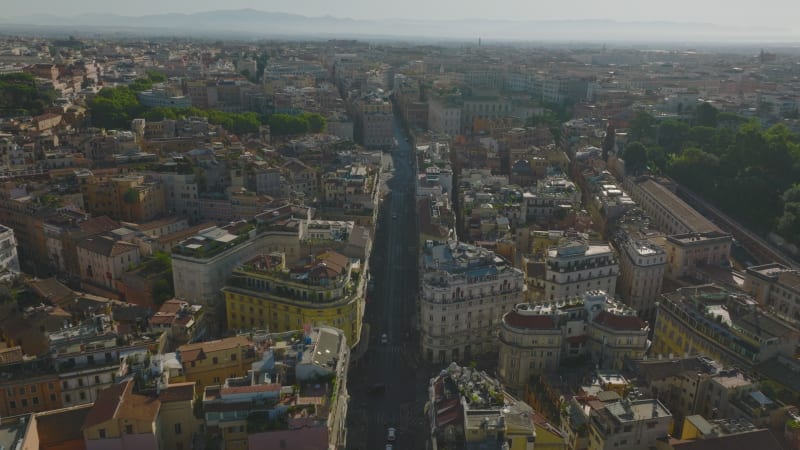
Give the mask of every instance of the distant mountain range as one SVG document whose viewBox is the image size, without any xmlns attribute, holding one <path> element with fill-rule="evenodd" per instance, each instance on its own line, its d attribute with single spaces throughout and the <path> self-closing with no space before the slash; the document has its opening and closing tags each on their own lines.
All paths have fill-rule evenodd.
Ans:
<svg viewBox="0 0 800 450">
<path fill-rule="evenodd" d="M 70 17 L 63 17 L 44 14 L 0 19 L 1 28 L 8 33 L 55 31 L 84 34 L 92 32 L 171 35 L 184 36 L 295 37 L 340 38 L 363 38 L 446 39 L 496 41 L 574 41 L 597 42 L 623 41 L 656 42 L 721 42 L 729 40 L 740 42 L 783 42 L 800 40 L 798 31 L 769 28 L 740 28 L 698 23 L 642 22 L 619 22 L 607 20 L 525 21 L 473 19 L 439 21 L 422 19 L 400 19 L 360 20 L 328 16 L 314 17 L 249 9 L 237 10 L 221 10 L 188 14 L 162 14 L 133 17 L 108 14 L 87 14 Z"/>
</svg>

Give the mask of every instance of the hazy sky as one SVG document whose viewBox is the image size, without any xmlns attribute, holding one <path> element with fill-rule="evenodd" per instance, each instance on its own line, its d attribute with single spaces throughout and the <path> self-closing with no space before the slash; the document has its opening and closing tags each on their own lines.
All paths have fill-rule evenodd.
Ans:
<svg viewBox="0 0 800 450">
<path fill-rule="evenodd" d="M 693 23 L 707 23 L 743 27 L 765 27 L 796 31 L 800 14 L 800 0 L 763 0 L 757 1 L 731 0 L 671 0 L 667 1 L 639 0 L 490 0 L 304 0 L 138 0 L 134 1 L 112 0 L 0 0 L 3 16 L 10 17 L 32 14 L 76 15 L 89 12 L 139 16 L 160 13 L 188 13 L 224 9 L 252 8 L 265 11 L 295 13 L 310 16 L 328 15 L 361 19 L 394 18 L 420 18 L 443 19 L 480 18 L 523 20 L 610 19 L 621 21 L 663 21 Z"/>
</svg>

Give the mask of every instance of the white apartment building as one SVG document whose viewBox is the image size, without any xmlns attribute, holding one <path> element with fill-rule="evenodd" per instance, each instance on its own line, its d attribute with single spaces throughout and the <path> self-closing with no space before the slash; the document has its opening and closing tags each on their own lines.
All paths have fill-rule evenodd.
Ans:
<svg viewBox="0 0 800 450">
<path fill-rule="evenodd" d="M 461 130 L 461 118 L 462 112 L 459 106 L 445 99 L 432 97 L 428 100 L 428 128 L 432 131 L 439 133 L 444 133 L 453 136 L 460 134 Z"/>
<path fill-rule="evenodd" d="M 719 233 L 719 228 L 709 220 L 681 199 L 666 185 L 650 177 L 645 176 L 634 179 L 628 176 L 625 182 L 625 188 L 632 198 L 652 220 L 656 228 L 668 235 L 709 232 L 714 231 Z"/>
<path fill-rule="evenodd" d="M 490 97 L 464 97 L 461 114 L 461 118 L 464 126 L 471 129 L 475 119 L 496 119 L 502 117 L 510 116 L 512 111 L 510 99 L 501 97 L 488 96 Z"/>
<path fill-rule="evenodd" d="M 422 269 L 420 322 L 421 344 L 422 355 L 429 361 L 443 362 L 466 360 L 474 355 L 490 353 L 497 350 L 496 334 L 502 315 L 523 299 L 526 288 L 523 273 L 489 250 L 456 241 L 441 243 L 427 241 L 422 257 Z"/>
<path fill-rule="evenodd" d="M 143 259 L 138 245 L 122 240 L 118 240 L 111 236 L 100 236 L 89 237 L 77 245 L 78 261 L 82 282 L 87 283 L 113 291 L 117 291 L 116 280 L 121 279 L 123 273 L 139 265 Z"/>
<path fill-rule="evenodd" d="M 186 218 L 191 223 L 199 222 L 200 212 L 200 202 L 198 196 L 199 192 L 198 187 L 193 174 L 184 174 L 164 172 L 145 172 L 146 178 L 161 181 L 164 187 L 165 205 L 169 212 Z"/>
<path fill-rule="evenodd" d="M 704 266 L 722 266 L 727 264 L 732 244 L 732 235 L 718 231 L 709 231 L 668 236 L 665 243 L 665 248 L 668 264 L 666 270 L 666 276 L 673 278 L 677 278 L 691 274 L 696 268 Z"/>
<path fill-rule="evenodd" d="M 175 298 L 188 300 L 204 306 L 217 306 L 222 298 L 220 290 L 231 275 L 234 269 L 243 262 L 251 259 L 260 254 L 278 251 L 285 253 L 288 257 L 295 258 L 299 256 L 299 240 L 296 232 L 282 231 L 267 231 L 261 234 L 256 234 L 255 230 L 241 242 L 230 245 L 238 237 L 218 227 L 214 227 L 201 231 L 196 235 L 181 242 L 172 253 L 172 263 Z M 205 246 L 209 249 L 204 251 Z"/>
<path fill-rule="evenodd" d="M 17 250 L 17 242 L 14 234 L 14 230 L 6 226 L 0 225 L 0 277 L 7 275 L 12 275 L 20 272 L 20 268 Z"/>
<path fill-rule="evenodd" d="M 361 144 L 368 148 L 389 148 L 394 144 L 393 133 L 393 122 L 392 105 L 387 99 L 377 95 L 368 95 L 358 101 L 358 116 L 359 120 Z"/>
<path fill-rule="evenodd" d="M 638 312 L 641 317 L 654 317 L 655 311 L 655 303 L 660 296 L 662 285 L 667 263 L 665 249 L 647 238 L 620 234 L 615 241 L 620 256 L 619 261 L 620 271 L 617 286 L 617 292 L 625 303 Z"/>
<path fill-rule="evenodd" d="M 95 402 L 99 392 L 111 386 L 123 372 L 119 368 L 127 363 L 122 362 L 127 357 L 139 358 L 143 359 L 147 352 L 147 345 L 142 342 L 121 346 L 117 344 L 118 335 L 114 333 L 98 332 L 95 327 L 79 328 L 75 327 L 52 333 L 49 335 L 51 353 L 58 368 L 61 400 L 65 407 Z"/>
<path fill-rule="evenodd" d="M 544 304 L 518 304 L 502 318 L 499 335 L 498 377 L 512 392 L 523 393 L 531 375 L 557 371 L 562 360 L 588 354 L 598 367 L 621 371 L 626 360 L 642 359 L 649 346 L 648 335 L 650 326 L 637 316 L 633 310 L 622 304 L 616 302 L 602 291 L 589 291 L 581 296 Z"/>
<path fill-rule="evenodd" d="M 499 334 L 498 377 L 508 389 L 517 394 L 524 392 L 524 387 L 532 374 L 556 371 L 560 363 L 564 338 L 558 309 L 543 305 L 517 304 L 514 309 L 503 316 Z"/>
<path fill-rule="evenodd" d="M 580 205 L 581 199 L 581 194 L 573 182 L 563 177 L 548 177 L 547 179 L 541 180 L 537 183 L 536 187 L 523 193 L 523 199 L 521 203 L 521 213 L 526 221 L 530 222 L 542 219 L 546 220 L 551 218 L 554 214 L 556 210 L 564 208 L 571 209 Z"/>
<path fill-rule="evenodd" d="M 788 267 L 778 263 L 772 263 L 763 265 L 746 268 L 744 284 L 744 290 L 752 295 L 758 303 L 765 306 L 778 315 L 793 321 L 800 321 L 800 271 Z"/>
<path fill-rule="evenodd" d="M 300 241 L 313 240 L 338 241 L 346 240 L 348 236 L 352 233 L 355 225 L 353 221 L 344 221 L 309 219 L 311 220 L 300 219 L 298 237 Z"/>
<path fill-rule="evenodd" d="M 577 239 L 569 239 L 561 241 L 558 246 L 547 249 L 545 278 L 544 283 L 545 289 L 544 298 L 548 301 L 558 300 L 581 295 L 589 290 L 603 290 L 613 297 L 619 272 L 619 266 L 612 248 L 607 244 L 591 244 L 585 241 Z"/>
<path fill-rule="evenodd" d="M 639 399 L 635 400 L 623 399 L 613 403 L 608 403 L 599 408 L 591 410 L 590 417 L 589 450 L 608 450 L 606 449 L 637 450 L 647 448 L 656 448 L 657 441 L 668 437 L 672 427 L 672 414 L 658 399 Z"/>
</svg>

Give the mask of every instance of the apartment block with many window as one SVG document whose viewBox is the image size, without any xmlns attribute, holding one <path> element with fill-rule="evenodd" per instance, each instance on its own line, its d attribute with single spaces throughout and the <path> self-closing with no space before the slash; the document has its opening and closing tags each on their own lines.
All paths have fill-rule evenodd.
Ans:
<svg viewBox="0 0 800 450">
<path fill-rule="evenodd" d="M 778 263 L 771 263 L 758 266 L 754 266 L 747 268 L 745 273 L 744 290 L 753 295 L 756 301 L 778 315 L 793 321 L 800 321 L 800 271 L 788 267 Z"/>
<path fill-rule="evenodd" d="M 616 236 L 615 243 L 620 255 L 619 262 L 620 270 L 617 285 L 617 292 L 625 303 L 637 311 L 641 317 L 652 317 L 655 313 L 655 302 L 660 296 L 666 265 L 666 254 L 663 248 L 650 239 L 642 236 L 632 236 L 626 233 Z"/>
<path fill-rule="evenodd" d="M 421 347 L 423 356 L 429 361 L 445 362 L 449 360 L 458 361 L 465 360 L 473 356 L 497 351 L 496 333 L 499 328 L 502 315 L 523 299 L 526 288 L 523 273 L 489 250 L 460 242 L 435 243 L 429 240 L 424 249 L 421 270 L 420 321 Z"/>
<path fill-rule="evenodd" d="M 665 250 L 667 254 L 667 261 L 666 276 L 673 278 L 677 278 L 692 274 L 695 269 L 705 266 L 722 266 L 727 265 L 732 243 L 731 235 L 717 231 L 701 232 L 667 236 L 665 243 Z"/>
<path fill-rule="evenodd" d="M 359 341 L 362 319 L 365 277 L 355 269 L 351 259 L 335 251 L 323 251 L 308 257 L 291 259 L 286 253 L 278 252 L 256 256 L 235 269 L 231 278 L 223 290 L 225 301 L 228 327 L 232 329 L 264 328 L 274 333 L 300 329 L 307 325 L 318 326 L 332 326 L 343 330 L 348 341 L 354 345 Z"/>
<path fill-rule="evenodd" d="M 503 316 L 499 334 L 499 349 L 498 376 L 512 392 L 522 392 L 532 375 L 556 372 L 563 361 L 588 354 L 599 368 L 621 370 L 627 361 L 639 359 L 645 355 L 650 343 L 647 338 L 650 330 L 649 324 L 636 316 L 636 312 L 627 306 L 617 302 L 602 291 L 588 291 L 581 296 L 545 304 L 519 304 Z"/>
<path fill-rule="evenodd" d="M 555 247 L 547 249 L 545 278 L 544 283 L 545 288 L 544 299 L 548 301 L 559 300 L 582 295 L 585 292 L 592 290 L 602 290 L 612 297 L 615 293 L 616 283 L 619 272 L 619 265 L 615 254 L 609 244 L 594 244 L 578 239 L 564 239 Z"/>
<path fill-rule="evenodd" d="M 17 274 L 20 270 L 19 261 L 17 251 L 17 243 L 13 229 L 0 225 L 0 276 L 4 276 L 7 274 Z"/>
<path fill-rule="evenodd" d="M 669 410 L 657 399 L 639 399 L 635 400 L 623 399 L 591 410 L 590 417 L 589 450 L 619 449 L 626 450 L 636 450 L 644 448 L 655 448 L 658 441 L 668 438 L 672 425 L 672 416 Z"/>
<path fill-rule="evenodd" d="M 725 365 L 733 365 L 745 370 L 776 356 L 792 357 L 800 340 L 800 330 L 766 310 L 748 295 L 731 291 L 712 284 L 680 288 L 676 291 L 662 295 L 658 303 L 652 355 L 705 355 Z"/>
<path fill-rule="evenodd" d="M 176 352 L 176 356 L 183 368 L 183 373 L 186 381 L 193 381 L 197 383 L 199 390 L 209 385 L 220 384 L 227 378 L 244 376 L 258 358 L 255 343 L 245 336 L 237 336 L 218 340 L 184 345 L 180 346 Z M 176 379 L 175 381 L 184 381 Z"/>
</svg>

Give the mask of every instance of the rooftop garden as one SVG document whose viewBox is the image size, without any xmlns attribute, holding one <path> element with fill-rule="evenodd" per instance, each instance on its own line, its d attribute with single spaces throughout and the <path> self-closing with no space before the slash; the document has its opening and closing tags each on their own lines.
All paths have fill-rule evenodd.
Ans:
<svg viewBox="0 0 800 450">
<path fill-rule="evenodd" d="M 197 248 L 189 248 L 181 244 L 178 245 L 173 248 L 173 254 L 176 254 L 200 259 L 211 258 L 250 239 L 248 233 L 256 227 L 251 224 L 236 229 L 237 237 L 229 242 L 222 242 L 215 240 L 207 240 L 204 245 Z"/>
</svg>

